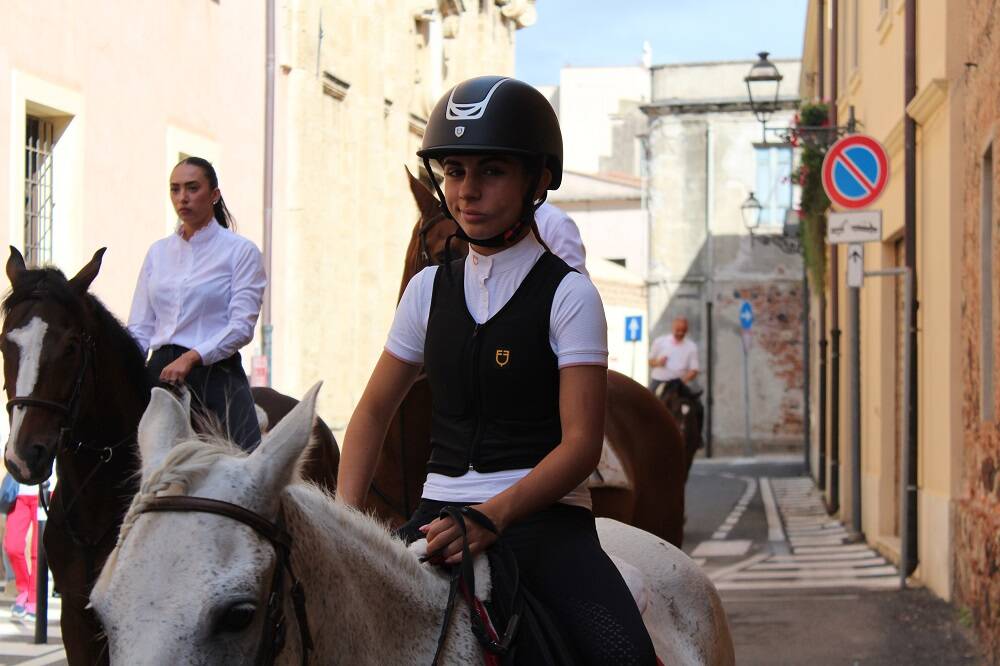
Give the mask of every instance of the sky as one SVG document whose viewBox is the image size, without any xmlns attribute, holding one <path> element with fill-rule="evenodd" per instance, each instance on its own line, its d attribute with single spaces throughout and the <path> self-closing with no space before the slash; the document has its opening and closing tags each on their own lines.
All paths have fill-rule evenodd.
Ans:
<svg viewBox="0 0 1000 666">
<path fill-rule="evenodd" d="M 644 40 L 651 43 L 653 64 L 729 60 L 755 59 L 757 51 L 768 50 L 774 58 L 797 58 L 801 56 L 807 0 L 537 0 L 538 22 L 516 33 L 516 76 L 534 85 L 558 84 L 559 69 L 564 66 L 607 66 L 640 64 Z"/>
</svg>

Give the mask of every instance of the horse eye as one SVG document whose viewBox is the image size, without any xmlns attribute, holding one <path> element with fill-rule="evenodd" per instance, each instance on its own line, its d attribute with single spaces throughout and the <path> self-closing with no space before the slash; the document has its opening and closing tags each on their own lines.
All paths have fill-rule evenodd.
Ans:
<svg viewBox="0 0 1000 666">
<path fill-rule="evenodd" d="M 256 610 L 256 605 L 251 602 L 240 602 L 229 607 L 220 615 L 216 621 L 213 629 L 215 634 L 226 633 L 236 633 L 244 630 L 252 623 Z"/>
</svg>

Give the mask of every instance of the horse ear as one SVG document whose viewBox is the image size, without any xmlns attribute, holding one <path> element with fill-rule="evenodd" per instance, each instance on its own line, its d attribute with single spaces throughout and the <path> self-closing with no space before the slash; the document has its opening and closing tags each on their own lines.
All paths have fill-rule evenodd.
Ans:
<svg viewBox="0 0 1000 666">
<path fill-rule="evenodd" d="M 422 220 L 426 220 L 440 212 L 440 203 L 432 192 L 417 178 L 412 175 L 408 168 L 404 167 L 408 177 L 410 189 L 420 213 Z"/>
<path fill-rule="evenodd" d="M 79 293 L 83 293 L 87 291 L 99 272 L 104 254 L 107 248 L 103 247 L 96 251 L 89 263 L 82 268 L 69 282 Z"/>
<path fill-rule="evenodd" d="M 138 428 L 138 442 L 142 465 L 142 476 L 144 480 L 161 465 L 172 448 L 179 442 L 192 438 L 195 434 L 192 428 L 190 418 L 190 393 L 185 390 L 179 400 L 167 390 L 157 387 L 152 389 L 150 401 L 140 421 Z"/>
<path fill-rule="evenodd" d="M 309 443 L 316 415 L 315 405 L 322 382 L 317 382 L 306 394 L 298 404 L 265 435 L 261 443 L 250 457 L 255 469 L 257 482 L 263 496 L 276 498 L 286 485 L 291 482 L 296 464 Z"/>
<path fill-rule="evenodd" d="M 12 286 L 20 279 L 27 270 L 23 256 L 16 247 L 10 246 L 11 253 L 6 266 L 6 272 Z"/>
</svg>

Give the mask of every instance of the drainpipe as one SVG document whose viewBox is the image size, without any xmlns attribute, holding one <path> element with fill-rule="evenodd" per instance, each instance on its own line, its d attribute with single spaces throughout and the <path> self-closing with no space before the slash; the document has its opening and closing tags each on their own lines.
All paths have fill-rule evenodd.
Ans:
<svg viewBox="0 0 1000 666">
<path fill-rule="evenodd" d="M 711 225 L 713 214 L 714 193 L 713 180 L 714 169 L 713 150 L 713 137 L 710 123 L 706 120 L 705 133 L 705 202 L 704 213 L 705 249 L 705 260 L 703 267 L 705 278 L 705 282 L 702 287 L 705 307 L 705 314 L 707 319 L 705 328 L 707 353 L 706 366 L 709 370 L 707 380 L 707 394 L 706 399 L 708 416 L 705 420 L 710 429 L 711 425 L 713 399 L 711 375 L 712 357 L 714 350 L 714 342 L 711 337 L 713 332 L 711 319 L 714 294 L 714 246 Z M 705 438 L 706 444 L 706 457 L 711 457 L 711 435 L 710 430 Z"/>
<path fill-rule="evenodd" d="M 839 327 L 839 254 L 837 246 L 830 246 L 830 257 L 831 342 L 830 431 L 830 471 L 828 493 L 828 510 L 832 515 L 839 510 L 840 434 L 840 343 L 841 331 Z M 839 33 L 839 16 L 837 0 L 831 0 L 832 33 L 831 38 L 831 104 L 830 111 L 831 125 L 836 128 L 838 121 L 837 101 L 839 93 L 838 77 Z"/>
<path fill-rule="evenodd" d="M 264 268 L 268 279 L 264 294 L 261 314 L 262 326 L 262 351 L 267 363 L 267 386 L 272 386 L 272 336 L 273 332 L 271 300 L 272 290 L 272 232 L 273 198 L 274 128 L 275 102 L 274 82 L 275 74 L 275 0 L 267 0 L 266 13 L 266 54 L 264 163 L 263 186 L 263 253 Z"/>
<path fill-rule="evenodd" d="M 825 444 L 826 434 L 825 416 L 826 412 L 826 358 L 825 309 L 826 305 L 825 294 L 820 293 L 818 298 L 819 338 L 817 342 L 819 350 L 818 405 L 818 456 L 817 485 L 821 490 L 825 490 L 826 480 L 825 466 L 826 462 Z M 824 0 L 818 0 L 817 43 L 818 47 L 817 68 L 817 98 L 822 102 L 825 95 L 825 37 L 826 25 Z M 808 419 L 806 424 L 807 450 L 807 474 L 812 474 L 810 460 L 811 438 L 810 425 Z M 808 370 L 807 372 L 806 413 L 808 418 L 811 410 L 809 395 Z M 807 310 L 806 318 L 807 322 L 806 344 L 808 345 L 808 323 L 809 315 Z M 806 358 L 807 367 L 811 362 L 807 353 Z M 808 277 L 805 285 L 808 290 Z"/>
<path fill-rule="evenodd" d="M 905 263 L 912 276 L 910 314 L 908 323 L 910 378 L 908 394 L 905 399 L 909 426 L 906 440 L 903 444 L 908 450 L 902 482 L 906 484 L 905 521 L 906 533 L 901 545 L 902 568 L 906 576 L 913 574 L 919 561 L 918 548 L 917 466 L 918 458 L 918 398 L 917 310 L 919 303 L 917 298 L 916 215 L 916 122 L 905 112 L 904 119 L 904 238 Z M 916 96 L 916 0 L 905 0 L 904 109 Z"/>
<path fill-rule="evenodd" d="M 827 485 L 827 452 L 826 448 L 827 434 L 827 360 L 828 342 L 826 328 L 826 318 L 827 302 L 825 289 L 819 295 L 817 310 L 819 336 L 818 345 L 818 418 L 818 442 L 817 486 L 821 490 L 825 490 Z M 824 0 L 819 0 L 818 52 L 818 88 L 820 100 L 825 100 L 825 39 L 826 27 L 825 4 Z"/>
</svg>

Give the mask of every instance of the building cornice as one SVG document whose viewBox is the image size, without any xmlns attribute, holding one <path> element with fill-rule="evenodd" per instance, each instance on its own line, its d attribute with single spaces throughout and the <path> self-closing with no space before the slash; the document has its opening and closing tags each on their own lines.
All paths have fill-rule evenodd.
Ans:
<svg viewBox="0 0 1000 666">
<path fill-rule="evenodd" d="M 888 154 L 892 157 L 900 154 L 903 150 L 904 138 L 904 122 L 901 118 L 887 134 L 883 140 L 883 144 Z"/>
<path fill-rule="evenodd" d="M 938 78 L 932 80 L 918 92 L 906 107 L 907 114 L 919 125 L 925 125 L 936 114 L 948 97 L 948 83 L 946 79 Z"/>
<path fill-rule="evenodd" d="M 641 111 L 648 116 L 654 116 L 738 112 L 752 112 L 752 108 L 747 98 L 734 98 L 730 99 L 706 100 L 668 100 L 658 101 L 640 106 Z M 796 97 L 778 100 L 775 110 L 779 111 L 799 109 L 800 100 Z"/>
</svg>

